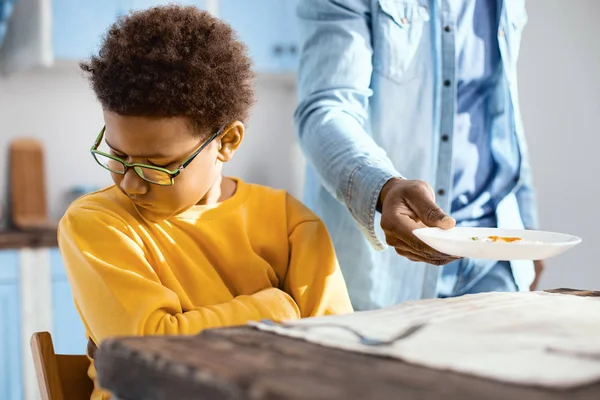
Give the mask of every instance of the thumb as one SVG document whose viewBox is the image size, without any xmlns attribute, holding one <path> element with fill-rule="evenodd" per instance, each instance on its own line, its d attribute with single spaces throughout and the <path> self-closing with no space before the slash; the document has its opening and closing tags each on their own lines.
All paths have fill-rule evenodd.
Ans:
<svg viewBox="0 0 600 400">
<path fill-rule="evenodd" d="M 435 202 L 432 190 L 427 190 L 423 195 L 411 200 L 411 207 L 422 223 L 429 227 L 438 227 L 442 229 L 451 229 L 456 225 L 456 221 L 445 213 Z"/>
</svg>

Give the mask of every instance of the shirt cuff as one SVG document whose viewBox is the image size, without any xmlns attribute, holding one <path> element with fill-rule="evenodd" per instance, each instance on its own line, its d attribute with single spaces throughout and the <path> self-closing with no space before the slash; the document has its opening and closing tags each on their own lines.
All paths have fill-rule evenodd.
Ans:
<svg viewBox="0 0 600 400">
<path fill-rule="evenodd" d="M 384 250 L 387 246 L 377 237 L 374 225 L 377 205 L 380 193 L 384 185 L 392 178 L 403 178 L 400 174 L 392 168 L 386 168 L 371 162 L 366 162 L 356 167 L 350 175 L 348 188 L 345 199 L 348 208 L 351 214 L 358 224 L 360 229 L 367 238 L 375 250 Z"/>
</svg>

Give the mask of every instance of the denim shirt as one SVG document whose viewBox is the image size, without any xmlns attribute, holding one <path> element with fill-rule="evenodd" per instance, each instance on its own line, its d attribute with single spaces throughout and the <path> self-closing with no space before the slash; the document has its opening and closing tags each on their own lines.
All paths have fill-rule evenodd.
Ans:
<svg viewBox="0 0 600 400">
<path fill-rule="evenodd" d="M 8 23 L 13 11 L 14 4 L 15 0 L 0 0 L 0 48 L 4 41 L 5 36 L 8 29 Z"/>
<path fill-rule="evenodd" d="M 455 18 L 452 14 L 447 0 L 301 0 L 298 9 L 303 44 L 299 72 L 299 104 L 295 114 L 295 122 L 301 145 L 308 160 L 304 200 L 325 222 L 332 237 L 354 305 L 358 310 L 382 307 L 408 300 L 435 296 L 441 269 L 435 266 L 412 263 L 385 246 L 376 207 L 379 194 L 384 184 L 393 177 L 423 180 L 431 184 L 437 193 L 436 201 L 445 212 L 450 212 L 453 176 L 453 137 L 456 102 Z M 534 194 L 518 99 L 516 67 L 522 31 L 527 19 L 524 0 L 506 0 L 501 3 L 498 36 L 502 65 L 501 78 L 497 80 L 493 102 L 495 119 L 491 131 L 491 147 L 495 160 L 513 159 L 516 151 L 519 156 L 518 171 L 510 186 L 494 187 L 496 222 L 498 227 L 533 228 L 537 226 Z M 512 270 L 519 290 L 527 290 L 534 276 L 532 262 L 512 262 Z M 497 174 L 515 174 L 500 161 Z"/>
<path fill-rule="evenodd" d="M 456 109 L 454 121 L 453 144 L 453 179 L 451 195 L 451 212 L 458 222 L 477 220 L 487 218 L 493 221 L 495 212 L 495 201 L 492 189 L 496 186 L 514 186 L 514 178 L 518 175 L 519 159 L 517 150 L 510 159 L 502 158 L 496 161 L 491 147 L 492 127 L 500 120 L 506 120 L 507 113 L 497 112 L 498 104 L 495 94 L 499 90 L 497 82 L 502 76 L 501 59 L 497 35 L 499 22 L 498 11 L 501 0 L 448 0 L 456 26 L 455 33 L 456 87 Z M 510 168 L 512 173 L 496 174 L 499 162 L 506 169 Z M 516 143 L 516 137 L 511 134 L 512 141 Z"/>
</svg>

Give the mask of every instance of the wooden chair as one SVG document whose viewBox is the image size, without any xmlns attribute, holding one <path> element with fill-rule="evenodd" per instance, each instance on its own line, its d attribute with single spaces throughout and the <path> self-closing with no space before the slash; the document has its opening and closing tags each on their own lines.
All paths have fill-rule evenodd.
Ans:
<svg viewBox="0 0 600 400">
<path fill-rule="evenodd" d="M 32 335 L 30 342 L 40 393 L 43 400 L 77 400 L 90 399 L 93 389 L 93 383 L 87 374 L 90 362 L 86 355 L 69 355 L 55 354 L 51 335 L 47 332 L 37 332 Z"/>
</svg>

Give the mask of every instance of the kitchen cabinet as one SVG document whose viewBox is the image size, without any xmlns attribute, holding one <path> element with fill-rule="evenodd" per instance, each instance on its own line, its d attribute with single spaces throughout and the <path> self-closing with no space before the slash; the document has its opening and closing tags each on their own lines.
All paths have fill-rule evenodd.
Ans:
<svg viewBox="0 0 600 400">
<path fill-rule="evenodd" d="M 287 49 L 283 56 L 281 66 L 283 72 L 296 71 L 298 66 L 300 45 L 300 37 L 296 11 L 298 0 L 284 0 L 280 3 L 282 4 L 281 19 L 283 21 L 282 28 L 282 37 L 284 40 L 284 45 Z"/>
<path fill-rule="evenodd" d="M 52 43 L 54 58 L 58 60 L 76 60 L 87 58 L 96 51 L 103 35 L 111 24 L 121 15 L 132 9 L 141 9 L 162 4 L 168 4 L 170 0 L 111 0 L 93 1 L 71 0 L 52 0 Z M 176 3 L 195 5 L 203 9 L 204 0 L 189 0 L 185 1 L 179 1 Z"/>
<path fill-rule="evenodd" d="M 52 48 L 55 59 L 73 59 L 77 60 L 89 57 L 97 48 L 102 36 L 110 25 L 114 22 L 118 15 L 123 11 L 120 6 L 121 0 L 84 1 L 80 0 L 52 0 Z"/>
<path fill-rule="evenodd" d="M 256 71 L 273 73 L 292 72 L 296 70 L 298 59 L 298 31 L 296 17 L 296 10 L 297 0 L 220 0 L 218 3 L 219 17 L 229 23 L 237 32 L 244 43 L 248 46 Z"/>
<path fill-rule="evenodd" d="M 152 6 L 171 3 L 173 0 L 112 0 L 94 1 L 72 0 L 50 0 L 50 15 L 47 16 L 45 3 L 32 5 L 27 2 L 16 2 L 10 28 L 5 39 L 0 60 L 0 71 L 7 74 L 18 72 L 35 66 L 50 67 L 55 62 L 66 63 L 87 59 L 97 51 L 103 36 L 118 17 L 130 10 L 144 9 Z M 255 71 L 259 73 L 293 73 L 297 70 L 299 47 L 299 32 L 296 14 L 296 8 L 299 0 L 175 0 L 174 3 L 196 6 L 209 11 L 229 23 L 247 45 L 254 64 Z"/>
<path fill-rule="evenodd" d="M 48 331 L 52 333 L 55 352 L 65 354 L 84 354 L 87 346 L 85 331 L 74 304 L 70 287 L 56 243 L 56 232 L 44 234 L 31 234 L 12 232 L 0 232 L 0 400 L 16 400 L 38 398 L 38 389 L 29 342 L 32 333 L 38 331 Z"/>
<path fill-rule="evenodd" d="M 86 350 L 87 342 L 85 338 L 85 329 L 81 321 L 73 301 L 72 293 L 70 285 L 66 275 L 60 254 L 57 248 L 50 249 L 52 308 L 53 341 L 56 353 L 65 354 L 84 354 Z"/>
<path fill-rule="evenodd" d="M 169 0 L 120 0 L 121 4 L 121 8 L 125 10 L 136 10 L 143 9 L 158 5 L 163 5 L 173 3 L 180 5 L 193 5 L 204 10 L 205 6 L 205 0 L 175 0 L 177 1 Z"/>
<path fill-rule="evenodd" d="M 205 10 L 210 5 L 216 14 L 231 25 L 248 47 L 256 72 L 269 73 L 295 72 L 298 60 L 298 31 L 296 17 L 296 7 L 298 0 L 178 0 L 178 4 L 194 5 Z M 56 60 L 78 60 L 87 58 L 97 50 L 102 37 L 110 25 L 121 15 L 132 9 L 142 9 L 161 4 L 168 4 L 171 0 L 114 0 L 92 1 L 70 0 L 52 0 L 52 52 Z"/>
<path fill-rule="evenodd" d="M 14 250 L 0 250 L 0 399 L 22 399 L 21 341 L 19 295 L 18 252 Z"/>
</svg>

